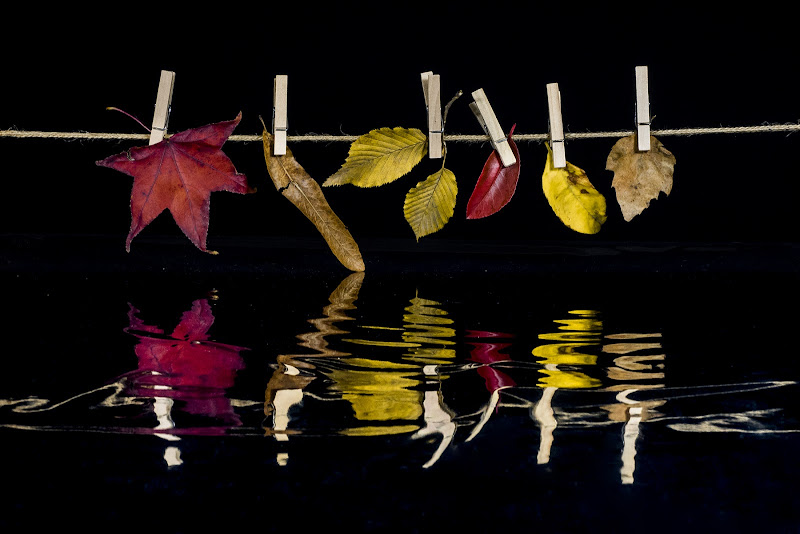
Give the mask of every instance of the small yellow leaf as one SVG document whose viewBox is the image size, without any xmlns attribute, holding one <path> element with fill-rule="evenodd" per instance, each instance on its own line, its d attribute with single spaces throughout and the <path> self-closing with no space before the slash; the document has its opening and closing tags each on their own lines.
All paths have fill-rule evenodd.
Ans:
<svg viewBox="0 0 800 534">
<path fill-rule="evenodd" d="M 673 154 L 666 149 L 661 142 L 654 137 L 650 136 L 651 150 L 644 152 L 637 152 L 635 134 L 617 141 L 607 157 L 606 169 L 615 172 L 612 184 L 624 218 L 628 222 L 649 206 L 651 200 L 656 199 L 662 191 L 669 196 L 673 183 L 673 173 L 676 160 Z"/>
<path fill-rule="evenodd" d="M 351 184 L 361 187 L 373 187 L 385 185 L 405 175 L 427 155 L 427 138 L 423 132 L 417 129 L 398 128 L 379 128 L 359 137 L 351 146 L 345 162 L 339 170 L 324 182 L 323 186 Z"/>
<path fill-rule="evenodd" d="M 419 183 L 409 191 L 405 199 L 404 208 L 405 217 L 415 233 L 417 239 L 435 232 L 441 229 L 453 215 L 456 202 L 457 188 L 456 177 L 452 171 L 442 167 L 440 170 Z"/>
<path fill-rule="evenodd" d="M 543 191 L 553 211 L 566 226 L 577 232 L 588 234 L 596 234 L 607 219 L 605 197 L 594 188 L 583 170 L 569 163 L 563 168 L 554 168 L 552 151 L 548 143 L 546 145 L 548 152 L 545 168 L 543 174 Z"/>
</svg>

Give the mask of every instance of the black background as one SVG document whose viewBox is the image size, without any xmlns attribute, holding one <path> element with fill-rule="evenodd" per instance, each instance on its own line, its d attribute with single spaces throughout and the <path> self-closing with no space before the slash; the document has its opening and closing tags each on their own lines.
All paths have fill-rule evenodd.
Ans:
<svg viewBox="0 0 800 534">
<path fill-rule="evenodd" d="M 474 4 L 462 2 L 352 2 L 315 4 L 292 2 L 264 6 L 115 4 L 93 9 L 23 7 L 5 19 L 4 97 L 0 103 L 0 127 L 27 130 L 145 133 L 137 123 L 105 107 L 119 107 L 150 124 L 161 69 L 176 71 L 169 132 L 232 119 L 241 110 L 244 118 L 234 134 L 260 134 L 259 116 L 271 115 L 273 76 L 289 75 L 289 135 L 317 133 L 359 135 L 383 126 L 426 127 L 419 73 L 431 70 L 441 75 L 443 102 L 462 89 L 465 93 L 451 108 L 446 133 L 482 134 L 468 106 L 473 89 L 484 88 L 504 130 L 516 123 L 516 134 L 547 132 L 546 83 L 559 82 L 567 132 L 632 130 L 634 119 L 634 67 L 648 65 L 653 129 L 752 125 L 797 122 L 797 49 L 791 14 L 779 9 L 699 8 L 693 4 L 614 5 L 528 2 Z M 353 187 L 325 188 L 327 198 L 367 254 L 375 245 L 432 248 L 449 243 L 573 241 L 588 245 L 605 241 L 670 242 L 795 241 L 797 135 L 770 133 L 660 138 L 677 159 L 674 189 L 629 223 L 622 219 L 604 162 L 616 138 L 567 141 L 567 160 L 583 169 L 608 201 L 608 221 L 597 236 L 584 236 L 567 229 L 554 215 L 540 189 L 546 150 L 540 142 L 520 142 L 521 176 L 515 197 L 501 212 L 484 220 L 465 220 L 466 203 L 491 149 L 488 144 L 450 143 L 447 165 L 457 176 L 459 191 L 455 216 L 441 231 L 417 242 L 401 211 L 406 192 L 441 164 L 427 159 L 408 175 L 384 187 L 364 190 Z M 5 234 L 106 235 L 123 247 L 129 226 L 130 177 L 94 163 L 145 141 L 76 141 L 2 138 L 0 144 L 4 162 L 0 230 Z M 229 238 L 303 239 L 321 244 L 316 231 L 292 205 L 277 194 L 267 174 L 260 142 L 230 142 L 223 149 L 259 192 L 245 197 L 227 193 L 212 194 L 208 247 L 225 252 Z M 347 156 L 348 143 L 291 143 L 297 160 L 320 182 L 339 168 Z M 195 252 L 166 212 L 133 240 L 131 255 L 156 235 L 172 236 L 191 256 Z"/>
<path fill-rule="evenodd" d="M 440 73 L 443 99 L 463 89 L 449 116 L 448 133 L 482 134 L 468 106 L 471 91 L 484 87 L 502 126 L 519 134 L 547 132 L 546 83 L 559 82 L 567 132 L 630 130 L 634 128 L 634 66 L 648 65 L 653 128 L 741 126 L 798 121 L 796 19 L 791 12 L 763 5 L 699 7 L 700 3 L 621 4 L 549 2 L 292 2 L 235 4 L 107 3 L 97 7 L 18 5 L 2 18 L 4 49 L 0 129 L 141 133 L 135 121 L 104 108 L 115 105 L 150 123 L 161 69 L 176 71 L 170 132 L 244 116 L 235 134 L 258 134 L 272 107 L 273 76 L 289 74 L 289 133 L 361 134 L 383 126 L 425 127 L 420 71 Z M 385 260 L 437 274 L 369 279 L 357 305 L 366 309 L 420 295 L 477 306 L 464 314 L 485 330 L 512 317 L 528 332 L 571 309 L 606 309 L 611 322 L 665 332 L 672 381 L 699 384 L 795 377 L 787 332 L 794 323 L 795 260 L 756 246 L 747 266 L 756 276 L 705 277 L 690 271 L 696 265 L 721 272 L 743 256 L 701 247 L 688 267 L 682 254 L 604 255 L 606 243 L 643 245 L 796 242 L 798 136 L 774 133 L 660 138 L 677 159 L 674 190 L 627 224 L 618 210 L 605 161 L 615 139 L 568 141 L 567 155 L 608 198 L 608 221 L 596 236 L 573 233 L 554 216 L 540 188 L 546 149 L 538 142 L 520 143 L 522 173 L 516 196 L 500 213 L 478 222 L 464 219 L 467 201 L 490 150 L 488 144 L 449 144 L 448 162 L 460 184 L 456 214 L 444 229 L 417 242 L 401 211 L 406 192 L 440 165 L 426 159 L 410 175 L 380 189 L 326 188 L 326 197 L 359 243 L 370 273 Z M 584 525 L 601 520 L 616 529 L 624 519 L 656 531 L 797 523 L 789 502 L 793 440 L 708 438 L 690 442 L 650 430 L 637 469 L 637 492 L 603 483 L 612 469 L 596 451 L 597 433 L 560 445 L 567 471 L 533 471 L 536 428 L 511 423 L 498 434 L 510 439 L 476 440 L 473 448 L 461 447 L 431 476 L 366 464 L 362 453 L 313 445 L 283 475 L 272 466 L 272 440 L 186 443 L 187 464 L 176 474 L 158 466 L 163 444 L 97 434 L 16 434 L 7 442 L 13 464 L 7 485 L 22 495 L 0 522 L 63 521 L 74 516 L 140 527 L 142 520 L 177 522 L 257 518 L 268 526 L 284 515 L 300 525 L 315 519 L 358 526 L 359 520 L 388 521 L 422 530 L 427 526 Z M 131 369 L 133 353 L 123 342 L 129 301 L 148 313 L 177 318 L 191 300 L 217 288 L 215 338 L 258 348 L 247 363 L 265 367 L 317 316 L 343 274 L 312 225 L 275 190 L 266 172 L 261 143 L 228 142 L 223 149 L 258 190 L 254 195 L 212 194 L 208 246 L 222 254 L 207 256 L 188 242 L 166 212 L 135 238 L 129 255 L 124 244 L 130 224 L 130 177 L 94 163 L 141 143 L 0 138 L 3 167 L 0 200 L 0 268 L 11 273 L 6 308 L 16 315 L 5 383 L 10 396 L 30 395 L 34 385 L 58 399 Z M 492 251 L 498 242 L 534 245 L 569 242 L 587 253 L 565 262 L 561 256 L 533 256 L 532 269 L 598 271 L 600 276 L 507 276 L 514 254 L 479 257 L 480 277 L 443 283 L 462 258 L 431 251 Z M 291 145 L 300 162 L 320 183 L 345 161 L 348 143 Z M 127 272 L 141 267 L 158 272 L 154 277 L 83 276 L 93 269 Z M 16 274 L 49 266 L 78 270 L 81 276 L 46 277 Z M 185 265 L 224 266 L 227 275 L 183 277 Z M 645 274 L 623 279 L 605 274 L 621 267 Z M 316 247 L 322 254 L 286 253 L 294 245 Z M 260 269 L 286 270 L 285 276 L 245 276 Z M 613 432 L 606 446 L 617 454 L 620 434 Z M 792 276 L 766 276 L 772 270 L 789 270 Z M 294 276 L 307 267 L 315 277 Z M 687 276 L 654 276 L 664 270 Z M 180 276 L 161 276 L 173 267 Z"/>
</svg>

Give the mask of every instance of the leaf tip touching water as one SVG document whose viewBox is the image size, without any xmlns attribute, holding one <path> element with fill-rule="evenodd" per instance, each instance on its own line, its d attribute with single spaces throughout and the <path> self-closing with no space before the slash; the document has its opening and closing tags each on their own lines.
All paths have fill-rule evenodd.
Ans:
<svg viewBox="0 0 800 534">
<path fill-rule="evenodd" d="M 273 155 L 273 138 L 265 126 L 262 135 L 264 154 L 268 173 L 278 191 L 297 208 L 314 225 L 342 265 L 353 271 L 360 272 L 365 271 L 365 265 L 358 246 L 347 228 L 328 203 L 320 186 L 305 170 L 294 157 L 291 151 L 287 146 L 286 155 Z"/>
</svg>

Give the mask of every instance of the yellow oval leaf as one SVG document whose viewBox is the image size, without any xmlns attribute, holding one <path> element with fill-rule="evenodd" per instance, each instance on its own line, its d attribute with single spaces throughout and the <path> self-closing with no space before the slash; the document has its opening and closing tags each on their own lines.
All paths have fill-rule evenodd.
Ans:
<svg viewBox="0 0 800 534">
<path fill-rule="evenodd" d="M 411 189 L 406 196 L 404 206 L 405 217 L 415 233 L 417 239 L 435 232 L 441 229 L 453 215 L 456 202 L 457 190 L 456 177 L 452 171 L 442 167 L 439 171 L 431 175 Z"/>
<path fill-rule="evenodd" d="M 565 225 L 575 231 L 586 234 L 596 234 L 607 219 L 605 197 L 594 188 L 583 170 L 569 163 L 563 168 L 554 168 L 552 151 L 548 143 L 546 145 L 548 152 L 547 159 L 543 175 L 543 191 L 553 211 Z"/>
<path fill-rule="evenodd" d="M 374 187 L 387 184 L 407 174 L 427 153 L 427 138 L 423 132 L 418 129 L 392 128 L 379 128 L 361 136 L 351 144 L 348 156 L 341 168 L 324 182 L 323 186 L 351 184 L 361 187 Z"/>
</svg>

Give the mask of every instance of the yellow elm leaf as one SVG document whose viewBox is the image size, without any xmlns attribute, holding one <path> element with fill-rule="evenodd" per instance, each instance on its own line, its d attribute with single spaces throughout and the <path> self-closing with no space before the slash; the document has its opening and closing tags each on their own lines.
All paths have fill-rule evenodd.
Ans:
<svg viewBox="0 0 800 534">
<path fill-rule="evenodd" d="M 565 168 L 553 168 L 553 155 L 550 146 L 546 143 L 548 153 L 545 168 L 543 174 L 543 191 L 553 211 L 566 226 L 577 232 L 588 234 L 596 234 L 607 219 L 605 197 L 597 191 L 588 179 L 584 171 L 568 162 Z"/>
<path fill-rule="evenodd" d="M 379 128 L 361 136 L 351 144 L 348 156 L 341 168 L 324 182 L 323 186 L 351 184 L 361 187 L 374 187 L 387 184 L 407 174 L 427 153 L 427 138 L 423 132 L 418 129 L 392 128 Z"/>
<path fill-rule="evenodd" d="M 404 214 L 407 221 L 413 229 L 417 239 L 435 232 L 441 229 L 453 215 L 456 202 L 457 188 L 456 177 L 452 171 L 443 167 L 438 171 L 431 175 L 411 189 L 406 196 L 404 204 Z"/>
<path fill-rule="evenodd" d="M 631 135 L 617 141 L 609 154 L 606 164 L 606 169 L 615 172 L 612 184 L 625 221 L 630 221 L 648 207 L 651 200 L 656 199 L 662 191 L 669 196 L 673 183 L 673 173 L 676 160 L 673 154 L 665 148 L 661 142 L 654 137 L 650 136 L 651 150 L 640 153 L 636 148 L 636 135 Z"/>
</svg>

